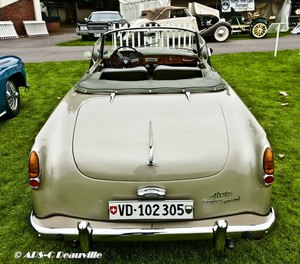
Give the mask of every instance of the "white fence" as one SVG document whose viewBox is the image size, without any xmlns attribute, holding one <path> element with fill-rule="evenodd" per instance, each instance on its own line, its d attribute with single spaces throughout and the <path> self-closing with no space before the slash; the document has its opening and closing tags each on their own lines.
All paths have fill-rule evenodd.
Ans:
<svg viewBox="0 0 300 264">
<path fill-rule="evenodd" d="M 20 37 L 17 34 L 13 24 L 11 21 L 0 21 L 0 39 L 5 39 L 16 38 Z"/>
</svg>

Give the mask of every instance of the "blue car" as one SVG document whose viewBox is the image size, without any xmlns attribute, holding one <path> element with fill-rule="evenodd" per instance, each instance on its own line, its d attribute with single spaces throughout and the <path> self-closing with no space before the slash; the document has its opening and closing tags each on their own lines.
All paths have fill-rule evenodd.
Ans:
<svg viewBox="0 0 300 264">
<path fill-rule="evenodd" d="M 24 66 L 24 62 L 19 58 L 15 56 L 0 56 L 0 117 L 11 118 L 17 116 L 20 110 L 20 98 L 19 87 L 28 87 L 26 80 L 26 75 Z"/>
</svg>

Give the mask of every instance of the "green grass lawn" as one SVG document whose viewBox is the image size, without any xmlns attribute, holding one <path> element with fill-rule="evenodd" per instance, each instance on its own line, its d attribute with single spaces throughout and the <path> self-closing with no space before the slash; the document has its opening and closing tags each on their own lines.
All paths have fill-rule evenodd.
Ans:
<svg viewBox="0 0 300 264">
<path fill-rule="evenodd" d="M 80 37 L 80 39 L 70 40 L 71 41 L 62 42 L 55 45 L 57 46 L 93 46 L 95 44 L 95 40 L 89 40 L 83 41 Z"/>
<path fill-rule="evenodd" d="M 300 50 L 292 51 L 278 51 L 277 59 L 273 57 L 273 52 L 218 55 L 213 55 L 211 59 L 214 66 L 219 72 L 237 92 L 265 129 L 275 152 L 276 178 L 273 189 L 273 202 L 277 215 L 277 223 L 273 232 L 260 241 L 244 240 L 236 240 L 234 249 L 219 253 L 214 250 L 210 241 L 195 241 L 136 243 L 100 243 L 95 246 L 95 250 L 104 254 L 99 263 L 236 263 L 293 263 L 300 263 L 300 160 L 300 117 Z M 1 140 L 0 149 L 0 193 L 1 197 L 0 202 L 0 263 L 28 263 L 29 259 L 15 259 L 15 253 L 20 251 L 23 255 L 29 252 L 78 252 L 77 248 L 72 248 L 70 243 L 43 240 L 38 238 L 29 225 L 28 217 L 32 208 L 30 189 L 27 182 L 27 157 L 35 136 L 50 114 L 68 90 L 76 83 L 86 70 L 88 66 L 89 61 L 70 62 L 28 63 L 26 67 L 29 82 L 31 86 L 27 92 L 21 90 L 21 111 L 18 117 L 13 119 L 0 121 Z M 86 262 L 71 259 L 64 262 L 76 263 Z M 52 263 L 56 260 L 43 258 L 43 262 Z M 278 91 L 284 91 L 288 93 L 287 97 L 280 95 Z M 279 158 L 279 154 L 284 154 L 284 158 Z M 288 106 L 282 106 L 281 103 L 288 103 Z"/>
</svg>

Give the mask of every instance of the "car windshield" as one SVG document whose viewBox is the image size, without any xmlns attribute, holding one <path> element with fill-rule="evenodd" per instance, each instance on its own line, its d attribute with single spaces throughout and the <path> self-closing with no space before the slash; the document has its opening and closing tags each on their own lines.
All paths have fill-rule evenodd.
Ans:
<svg viewBox="0 0 300 264">
<path fill-rule="evenodd" d="M 182 28 L 156 27 L 144 27 L 140 28 L 125 28 L 121 30 L 117 31 L 109 32 L 103 35 L 103 50 L 104 54 L 108 54 L 119 47 L 124 46 L 130 46 L 134 48 L 138 48 L 151 47 L 155 53 L 155 50 L 161 49 L 166 52 L 168 52 L 162 48 L 173 49 L 183 49 L 191 51 L 197 52 L 198 48 L 197 44 L 203 45 L 204 43 L 201 38 L 199 38 L 195 32 L 187 29 Z"/>
<path fill-rule="evenodd" d="M 156 27 L 124 28 L 104 33 L 95 44 L 93 49 L 90 70 L 78 84 L 76 89 L 80 92 L 89 93 L 158 93 L 199 92 L 217 91 L 226 89 L 226 85 L 217 73 L 211 70 L 209 63 L 209 53 L 205 42 L 198 32 L 182 28 L 154 26 Z"/>
<path fill-rule="evenodd" d="M 119 20 L 121 19 L 119 14 L 115 13 L 93 13 L 90 18 L 91 21 L 110 21 Z"/>
</svg>

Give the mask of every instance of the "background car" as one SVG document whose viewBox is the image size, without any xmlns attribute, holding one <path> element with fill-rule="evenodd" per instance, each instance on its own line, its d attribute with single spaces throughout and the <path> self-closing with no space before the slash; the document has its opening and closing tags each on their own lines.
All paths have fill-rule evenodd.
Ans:
<svg viewBox="0 0 300 264">
<path fill-rule="evenodd" d="M 165 26 L 184 27 L 194 30 L 198 30 L 197 22 L 195 17 L 191 14 L 188 8 L 183 7 L 171 6 L 163 6 L 144 10 L 141 13 L 140 18 L 129 22 L 131 27 L 137 27 L 147 25 Z"/>
<path fill-rule="evenodd" d="M 219 42 L 223 42 L 227 40 L 230 35 L 232 31 L 231 25 L 224 19 L 220 18 L 220 14 L 219 10 L 210 7 L 194 2 L 189 3 L 189 9 L 194 16 L 196 17 L 198 25 L 198 29 L 199 29 L 202 36 L 205 40 L 214 40 Z"/>
<path fill-rule="evenodd" d="M 109 30 L 111 30 L 122 26 L 127 23 L 127 22 L 118 11 L 97 11 L 91 13 L 88 18 L 84 18 L 86 23 L 78 23 L 76 29 L 76 33 L 81 36 L 83 40 L 90 38 L 96 38 L 100 37 L 101 34 Z"/>
<path fill-rule="evenodd" d="M 169 6 L 165 6 L 144 10 L 142 11 L 139 19 L 131 21 L 130 24 L 131 27 L 136 27 L 146 25 L 167 26 L 171 26 L 187 28 L 197 31 L 200 31 L 202 36 L 205 40 L 209 40 L 213 39 L 220 42 L 227 40 L 231 33 L 231 28 L 229 23 L 215 15 L 214 16 L 215 12 L 219 13 L 219 11 L 205 6 L 197 3 L 192 3 L 189 8 L 183 7 Z"/>
<path fill-rule="evenodd" d="M 0 117 L 4 116 L 10 118 L 17 116 L 20 110 L 20 98 L 19 87 L 23 86 L 28 87 L 26 80 L 26 75 L 23 61 L 19 58 L 15 56 L 0 56 Z"/>
<path fill-rule="evenodd" d="M 234 33 L 245 33 L 243 32 L 249 33 L 252 37 L 260 39 L 266 36 L 270 24 L 269 20 L 265 18 L 260 16 L 258 12 L 247 12 L 248 16 L 246 20 L 244 18 L 240 12 L 236 12 L 232 7 L 231 9 L 231 13 L 230 11 L 229 16 L 228 23 L 231 25 L 233 34 Z"/>
<path fill-rule="evenodd" d="M 90 68 L 59 104 L 38 134 L 29 155 L 29 184 L 32 188 L 33 210 L 30 216 L 31 227 L 43 238 L 79 240 L 82 252 L 89 251 L 91 241 L 122 240 L 120 241 L 147 240 L 207 239 L 213 241 L 218 250 L 224 249 L 225 242 L 237 238 L 261 238 L 271 231 L 275 222 L 275 211 L 271 205 L 272 185 L 274 178 L 274 163 L 273 152 L 265 132 L 231 87 L 210 65 L 208 47 L 198 31 L 173 27 L 149 26 L 145 27 L 121 29 L 104 33 L 96 42 L 91 55 Z"/>
</svg>

